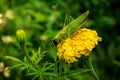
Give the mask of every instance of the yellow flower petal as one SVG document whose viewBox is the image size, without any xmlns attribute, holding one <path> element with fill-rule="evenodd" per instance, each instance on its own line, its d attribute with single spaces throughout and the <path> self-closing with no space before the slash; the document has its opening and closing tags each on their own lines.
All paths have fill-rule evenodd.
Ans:
<svg viewBox="0 0 120 80">
<path fill-rule="evenodd" d="M 84 28 L 80 30 L 78 30 L 74 33 L 68 38 L 62 41 L 57 45 L 58 51 L 57 55 L 59 58 L 64 60 L 68 63 L 72 63 L 77 61 L 76 57 L 77 58 L 81 57 L 81 55 L 88 56 L 93 49 L 98 43 L 98 41 L 102 41 L 102 38 L 100 37 L 98 37 L 97 32 L 94 30 L 92 30 Z"/>
</svg>

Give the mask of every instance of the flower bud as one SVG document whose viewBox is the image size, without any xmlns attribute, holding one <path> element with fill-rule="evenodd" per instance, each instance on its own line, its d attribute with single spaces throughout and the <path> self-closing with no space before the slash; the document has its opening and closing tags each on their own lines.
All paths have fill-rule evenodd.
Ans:
<svg viewBox="0 0 120 80">
<path fill-rule="evenodd" d="M 0 62 L 0 72 L 3 72 L 4 68 L 4 63 L 2 62 Z"/>
<path fill-rule="evenodd" d="M 10 71 L 9 67 L 7 67 L 5 68 L 3 73 L 6 78 L 10 76 Z"/>
<path fill-rule="evenodd" d="M 13 41 L 12 37 L 7 35 L 8 36 L 2 36 L 1 38 L 4 43 L 8 44 L 12 42 L 13 42 Z"/>
<path fill-rule="evenodd" d="M 24 30 L 17 30 L 16 32 L 16 36 L 19 42 L 20 43 L 24 43 L 25 41 L 25 34 Z"/>
</svg>

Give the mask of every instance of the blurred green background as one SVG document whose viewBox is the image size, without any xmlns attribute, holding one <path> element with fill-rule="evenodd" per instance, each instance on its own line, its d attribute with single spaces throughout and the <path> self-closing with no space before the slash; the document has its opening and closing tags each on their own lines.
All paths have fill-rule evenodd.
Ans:
<svg viewBox="0 0 120 80">
<path fill-rule="evenodd" d="M 56 52 L 52 46 L 48 43 L 57 33 L 63 26 L 66 13 L 70 15 L 74 18 L 76 18 L 83 13 L 88 10 L 90 11 L 88 18 L 91 19 L 94 24 L 89 28 L 94 29 L 98 32 L 98 36 L 102 37 L 102 41 L 93 51 L 91 55 L 93 58 L 92 57 L 93 64 L 101 80 L 119 80 L 120 78 L 120 73 L 119 75 L 120 69 L 120 64 L 118 64 L 120 61 L 120 0 L 0 0 L 0 61 L 4 61 L 7 66 L 11 66 L 9 65 L 13 62 L 6 60 L 2 57 L 7 55 L 12 56 L 19 58 L 20 54 L 20 50 L 18 42 L 16 40 L 15 34 L 17 29 L 24 29 L 27 36 L 27 47 L 29 52 L 32 50 L 37 50 L 37 49 L 41 44 L 42 50 L 46 50 L 49 51 L 48 56 L 56 53 Z M 9 80 L 14 80 L 14 72 L 11 72 L 11 77 L 7 79 Z M 85 75 L 81 75 L 84 77 L 83 80 L 93 80 L 91 79 L 86 77 Z M 50 60 L 52 60 L 51 57 Z"/>
</svg>

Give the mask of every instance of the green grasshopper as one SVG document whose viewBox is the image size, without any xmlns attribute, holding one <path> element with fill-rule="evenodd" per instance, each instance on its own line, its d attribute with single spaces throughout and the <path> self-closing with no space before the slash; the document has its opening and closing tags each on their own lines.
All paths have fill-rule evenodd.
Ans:
<svg viewBox="0 0 120 80">
<path fill-rule="evenodd" d="M 84 24 L 88 21 L 86 19 L 89 13 L 89 11 L 87 11 L 81 15 L 77 18 L 73 20 L 68 24 L 63 26 L 63 29 L 59 31 L 55 37 L 54 36 L 53 43 L 57 43 L 56 42 L 58 43 L 59 41 L 68 37 L 77 30 L 81 28 L 83 25 Z M 66 23 L 66 20 L 65 21 Z"/>
</svg>

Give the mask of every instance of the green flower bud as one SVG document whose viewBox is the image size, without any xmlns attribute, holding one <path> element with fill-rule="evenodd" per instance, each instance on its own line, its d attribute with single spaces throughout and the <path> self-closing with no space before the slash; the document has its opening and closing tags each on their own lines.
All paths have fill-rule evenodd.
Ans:
<svg viewBox="0 0 120 80">
<path fill-rule="evenodd" d="M 24 30 L 17 30 L 16 32 L 16 36 L 19 42 L 20 43 L 24 43 L 25 41 L 25 34 Z"/>
</svg>

